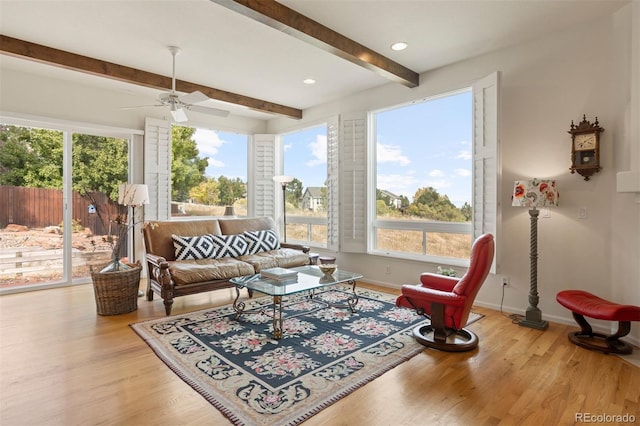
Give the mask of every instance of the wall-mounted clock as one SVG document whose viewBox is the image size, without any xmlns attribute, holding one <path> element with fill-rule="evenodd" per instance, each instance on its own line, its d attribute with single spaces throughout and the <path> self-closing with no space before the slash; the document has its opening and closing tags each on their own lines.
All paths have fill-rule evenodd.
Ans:
<svg viewBox="0 0 640 426">
<path fill-rule="evenodd" d="M 600 133 L 605 130 L 599 126 L 597 116 L 593 124 L 586 120 L 586 115 L 583 115 L 583 120 L 576 126 L 572 120 L 569 132 L 572 138 L 571 159 L 572 164 L 570 168 L 572 174 L 576 172 L 583 176 L 587 182 L 593 174 L 601 170 L 600 161 Z"/>
</svg>

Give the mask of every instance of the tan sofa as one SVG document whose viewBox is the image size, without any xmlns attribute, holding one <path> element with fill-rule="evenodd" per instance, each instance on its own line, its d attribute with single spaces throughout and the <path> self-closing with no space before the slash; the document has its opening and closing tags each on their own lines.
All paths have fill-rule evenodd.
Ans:
<svg viewBox="0 0 640 426">
<path fill-rule="evenodd" d="M 310 264 L 309 247 L 278 242 L 273 219 L 266 217 L 260 218 L 218 219 L 180 221 L 146 221 L 143 228 L 148 274 L 147 300 L 152 301 L 155 293 L 159 294 L 164 302 L 166 314 L 170 316 L 175 297 L 235 286 L 229 282 L 230 278 L 258 273 L 262 269 L 277 267 L 287 268 Z M 279 248 L 264 250 L 256 246 L 255 235 L 265 235 L 257 231 L 269 231 L 272 238 L 269 244 L 278 244 Z M 233 251 L 241 252 L 243 239 L 248 242 L 248 249 L 259 250 L 253 254 L 238 254 Z M 230 246 L 224 247 L 228 239 L 234 244 L 239 242 L 239 251 Z M 214 253 L 209 252 L 210 238 L 214 239 Z M 199 245 L 204 247 L 204 252 L 200 251 Z M 253 237 L 254 246 L 250 245 Z M 203 258 L 190 258 L 194 256 Z"/>
</svg>

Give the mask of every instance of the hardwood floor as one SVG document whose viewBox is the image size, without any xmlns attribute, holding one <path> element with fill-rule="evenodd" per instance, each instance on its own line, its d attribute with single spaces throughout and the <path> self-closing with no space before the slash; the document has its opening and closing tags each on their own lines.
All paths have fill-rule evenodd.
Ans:
<svg viewBox="0 0 640 426">
<path fill-rule="evenodd" d="M 595 415 L 632 415 L 639 423 L 640 368 L 616 356 L 597 353 L 577 347 L 568 341 L 566 333 L 577 328 L 553 323 L 545 332 L 520 327 L 499 312 L 477 307 L 486 317 L 470 326 L 480 337 L 480 348 L 468 353 L 446 353 L 428 349 L 344 398 L 307 421 L 304 425 L 551 425 L 576 423 L 576 413 Z M 118 316 L 97 316 L 91 285 L 0 296 L 0 422 L 1 426 L 34 425 L 221 425 L 230 423 L 217 410 L 173 373 L 129 327 L 131 323 L 164 316 L 164 306 L 158 298 L 151 303 L 140 297 L 138 311 Z M 222 290 L 202 295 L 187 296 L 176 299 L 172 309 L 175 314 L 231 303 L 235 294 L 234 290 Z M 380 291 L 386 289 L 363 285 Z"/>
</svg>

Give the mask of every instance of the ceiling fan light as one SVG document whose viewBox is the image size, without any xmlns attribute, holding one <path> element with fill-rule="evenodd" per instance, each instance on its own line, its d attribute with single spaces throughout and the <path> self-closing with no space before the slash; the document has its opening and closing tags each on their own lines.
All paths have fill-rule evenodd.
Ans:
<svg viewBox="0 0 640 426">
<path fill-rule="evenodd" d="M 174 121 L 177 122 L 184 122 L 188 120 L 188 118 L 186 114 L 182 108 L 176 108 L 173 104 L 171 108 L 171 113 Z"/>
</svg>

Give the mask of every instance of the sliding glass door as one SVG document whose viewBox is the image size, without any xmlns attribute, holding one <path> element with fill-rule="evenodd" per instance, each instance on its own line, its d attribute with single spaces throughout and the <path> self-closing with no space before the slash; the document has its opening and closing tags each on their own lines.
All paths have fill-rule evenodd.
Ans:
<svg viewBox="0 0 640 426">
<path fill-rule="evenodd" d="M 123 213 L 122 207 L 117 205 L 118 185 L 127 181 L 129 139 L 77 132 L 72 129 L 56 129 L 22 125 L 0 124 L 0 292 L 37 287 L 69 284 L 73 282 L 87 282 L 92 268 L 99 268 L 109 261 L 111 250 L 108 235 L 117 216 Z"/>
</svg>

